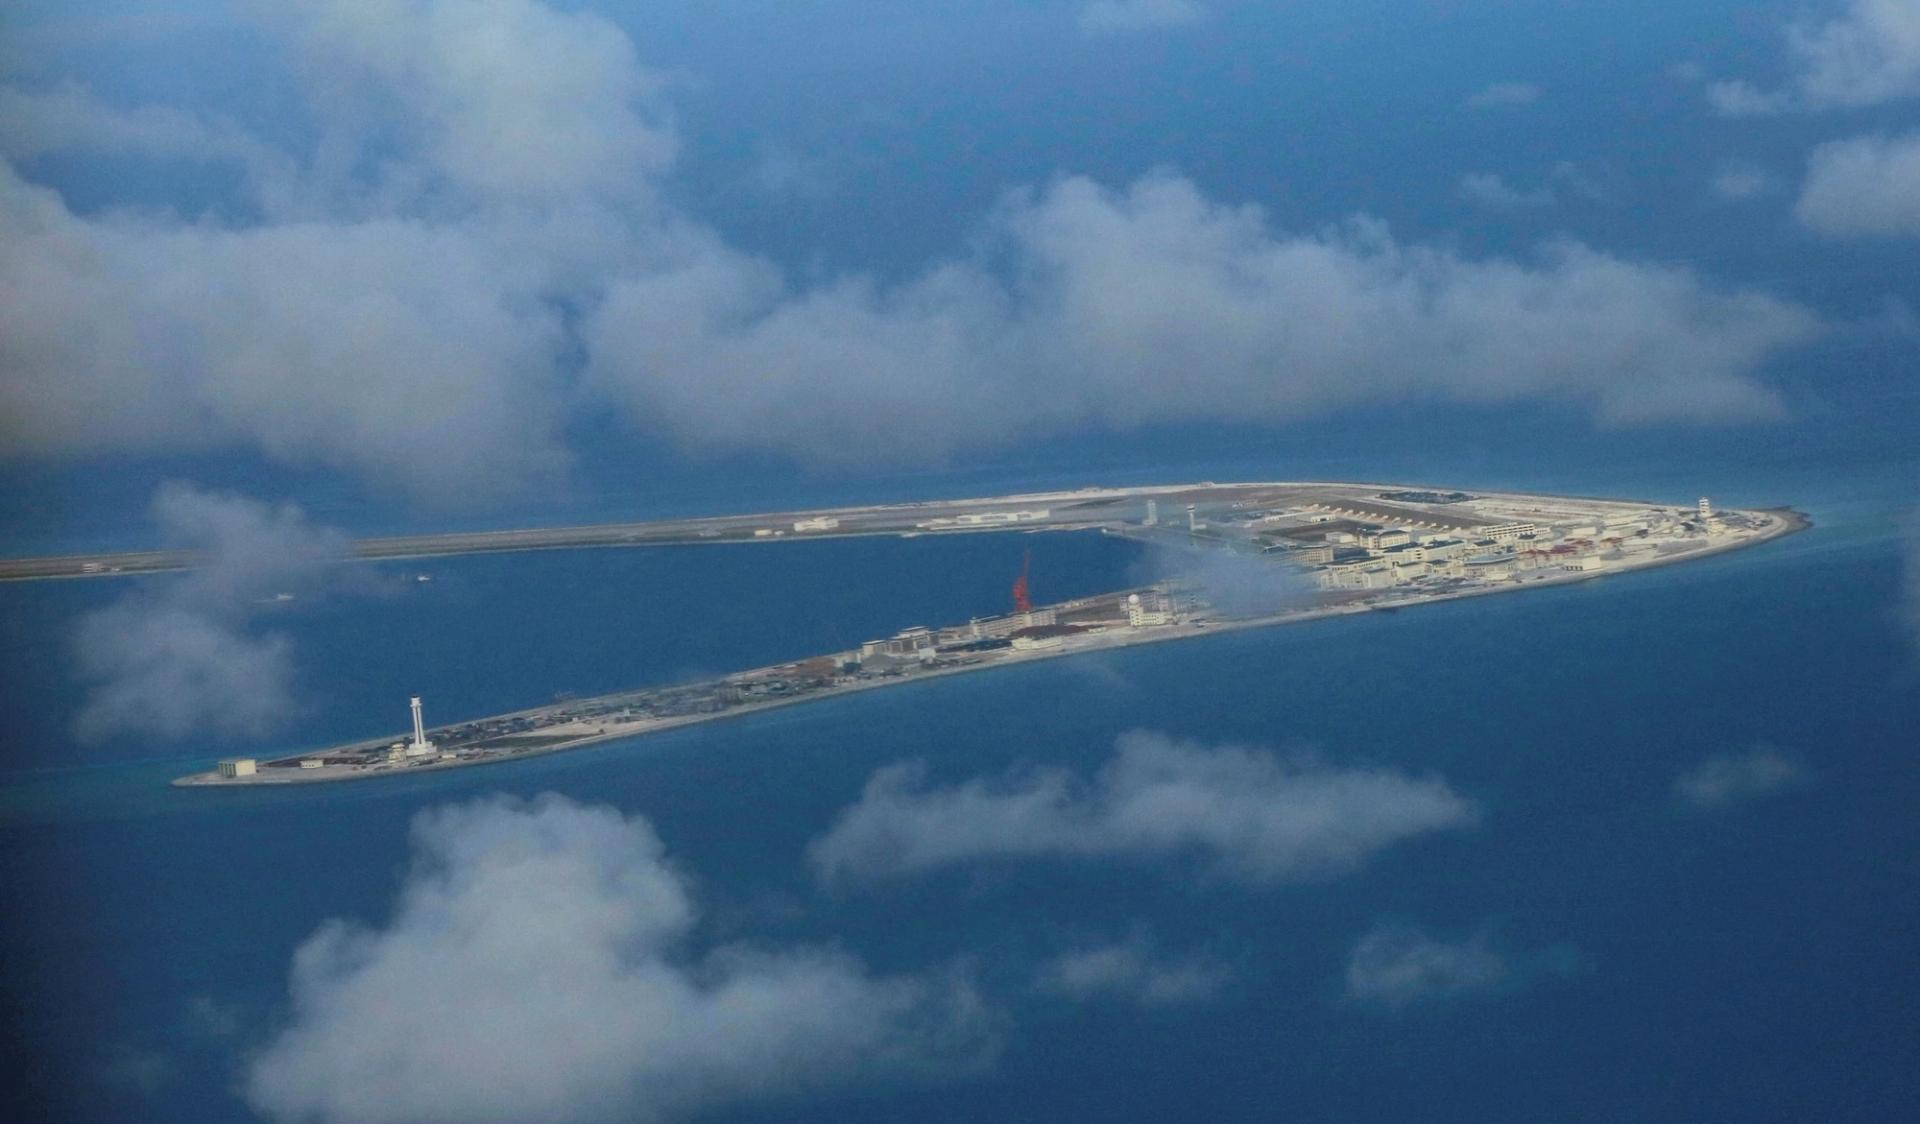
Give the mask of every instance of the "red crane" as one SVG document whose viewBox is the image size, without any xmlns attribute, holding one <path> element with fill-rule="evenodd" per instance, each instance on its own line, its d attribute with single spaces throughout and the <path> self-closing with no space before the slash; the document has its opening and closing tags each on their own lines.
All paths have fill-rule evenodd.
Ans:
<svg viewBox="0 0 1920 1124">
<path fill-rule="evenodd" d="M 1031 551 L 1027 550 L 1024 557 L 1022 570 L 1013 585 L 1012 590 L 1016 614 L 1030 612 L 1032 608 L 1029 593 L 1029 576 L 1031 560 Z"/>
</svg>

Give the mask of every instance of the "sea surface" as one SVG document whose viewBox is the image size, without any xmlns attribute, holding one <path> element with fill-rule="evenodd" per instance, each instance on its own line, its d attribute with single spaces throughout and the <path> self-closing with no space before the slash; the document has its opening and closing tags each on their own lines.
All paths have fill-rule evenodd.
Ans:
<svg viewBox="0 0 1920 1124">
<path fill-rule="evenodd" d="M 130 588 L 102 582 L 0 586 L 6 635 L 0 854 L 6 1120 L 250 1120 L 235 1090 L 248 1060 L 286 1020 L 291 952 L 329 918 L 384 923 L 406 867 L 408 823 L 420 809 L 495 793 L 560 794 L 646 816 L 696 885 L 709 936 L 838 945 L 881 973 L 967 960 L 1004 1018 L 1005 1048 L 991 1071 L 954 1080 L 861 1086 L 727 1111 L 722 1117 L 773 1120 L 1144 1119 L 1746 1121 L 1902 1119 L 1920 1102 L 1920 673 L 1891 501 L 1837 487 L 1811 509 L 1817 529 L 1752 551 L 1593 583 L 1064 659 L 835 699 L 540 759 L 413 779 L 271 791 L 177 791 L 165 781 L 236 748 L 233 743 L 76 745 L 69 730 L 81 697 L 65 647 L 74 620 Z M 1137 545 L 1095 535 L 995 535 L 472 557 L 366 568 L 347 589 L 262 610 L 294 646 L 306 712 L 271 749 L 399 731 L 418 692 L 433 723 L 806 655 L 895 630 L 999 611 L 1028 548 L 1037 599 L 1060 599 L 1133 581 L 1148 562 Z M 1090 772 L 1131 729 L 1440 775 L 1482 808 L 1481 824 L 1393 847 L 1352 875 L 1307 885 L 1241 887 L 1172 861 L 1033 862 L 960 868 L 847 894 L 820 890 L 802 856 L 877 767 L 916 758 L 941 782 L 1047 763 Z M 1504 988 L 1385 1011 L 1346 1000 L 1346 954 L 1362 934 L 1386 922 L 1450 936 L 1482 932 L 1521 969 Z M 1035 995 L 1033 967 L 1068 941 L 1131 933 L 1232 966 L 1233 983 L 1202 1002 L 1148 1006 Z M 1772 745 L 1801 766 L 1793 784 L 1705 813 L 1675 798 L 1675 779 L 1707 758 Z"/>
</svg>

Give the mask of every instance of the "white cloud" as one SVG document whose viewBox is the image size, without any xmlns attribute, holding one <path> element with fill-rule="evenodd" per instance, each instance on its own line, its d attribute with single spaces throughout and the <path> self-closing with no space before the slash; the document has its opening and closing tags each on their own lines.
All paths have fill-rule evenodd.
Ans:
<svg viewBox="0 0 1920 1124">
<path fill-rule="evenodd" d="M 126 732 L 174 740 L 205 732 L 226 736 L 267 735 L 296 713 L 294 660 L 288 639 L 255 631 L 252 622 L 262 598 L 314 587 L 324 566 L 346 555 L 347 541 L 337 532 L 313 526 L 292 506 L 273 507 L 238 496 L 207 493 L 177 484 L 161 487 L 154 502 L 155 519 L 169 548 L 193 551 L 198 565 L 184 576 L 150 579 L 158 585 L 136 587 L 116 602 L 81 618 L 75 634 L 74 655 L 88 692 L 75 721 L 76 736 L 89 743 Z"/>
<path fill-rule="evenodd" d="M 1792 75 L 1787 88 L 1766 92 L 1743 80 L 1710 84 L 1708 98 L 1721 113 L 1736 116 L 1760 115 L 1791 110 L 1824 110 L 1869 106 L 1920 95 L 1920 5 L 1910 0 L 1850 0 L 1842 16 L 1822 23 L 1796 22 L 1787 29 L 1787 48 Z"/>
<path fill-rule="evenodd" d="M 74 641 L 80 675 L 90 684 L 74 732 L 82 742 L 95 743 L 122 733 L 149 735 L 176 741 L 204 731 L 223 736 L 258 736 L 271 733 L 298 710 L 293 691 L 295 668 L 289 641 L 281 635 L 255 635 L 226 616 L 142 600 L 118 603 L 83 618 Z"/>
<path fill-rule="evenodd" d="M 87 220 L 0 167 L 0 288 L 15 295 L 0 309 L 0 359 L 12 376 L 0 390 L 0 444 L 16 455 L 137 452 L 247 441 L 283 462 L 349 469 L 436 498 L 554 478 L 564 458 L 555 438 L 556 406 L 547 373 L 561 341 L 558 312 L 536 299 L 541 280 L 515 259 L 506 234 L 404 219 L 279 224 L 237 229 L 121 217 Z"/>
<path fill-rule="evenodd" d="M 1221 205 L 1175 174 L 1154 175 L 1117 190 L 1075 177 L 1011 195 L 981 226 L 977 253 L 935 263 L 898 284 L 855 273 L 801 286 L 662 200 L 677 143 L 661 87 L 613 24 L 526 0 L 334 2 L 273 8 L 267 17 L 297 48 L 316 141 L 308 148 L 274 150 L 228 124 L 165 110 L 107 108 L 75 89 L 8 94 L 21 119 L 0 132 L 13 156 L 73 145 L 236 163 L 251 193 L 249 218 L 77 211 L 0 161 L 0 456 L 43 458 L 246 446 L 284 463 L 338 469 L 433 502 L 483 502 L 516 489 L 555 487 L 569 472 L 568 426 L 615 416 L 642 437 L 696 450 L 770 452 L 821 465 L 933 460 L 1062 433 L 1225 420 L 1276 425 L 1391 400 L 1566 401 L 1610 422 L 1752 420 L 1782 408 L 1761 377 L 1767 362 L 1820 330 L 1808 310 L 1755 292 L 1726 290 L 1684 269 L 1636 263 L 1565 241 L 1518 261 L 1403 243 L 1366 218 L 1308 235 L 1273 231 L 1257 208 Z"/>
<path fill-rule="evenodd" d="M 1481 206 L 1498 210 L 1555 205 L 1569 198 L 1593 201 L 1604 200 L 1608 193 L 1593 174 L 1572 161 L 1561 161 L 1554 165 L 1538 185 L 1529 189 L 1516 188 L 1497 174 L 1476 173 L 1463 176 L 1458 191 L 1465 200 Z"/>
<path fill-rule="evenodd" d="M 1232 979 L 1229 967 L 1200 956 L 1170 958 L 1157 955 L 1145 937 L 1137 936 L 1123 941 L 1072 949 L 1043 964 L 1036 976 L 1036 988 L 1042 992 L 1074 1000 L 1119 999 L 1147 1006 L 1170 1005 L 1208 1000 Z"/>
<path fill-rule="evenodd" d="M 1754 292 L 1720 292 L 1684 269 L 1628 263 L 1568 241 L 1549 245 L 1529 264 L 1399 244 L 1379 223 L 1360 220 L 1307 237 L 1275 236 L 1256 209 L 1218 206 L 1177 176 L 1157 175 L 1116 193 L 1079 177 L 1009 199 L 984 237 L 1013 281 L 975 262 L 951 262 L 891 288 L 858 277 L 795 293 L 765 264 L 713 246 L 651 276 L 615 283 L 588 334 L 592 386 L 693 448 L 765 448 L 824 461 L 938 457 L 992 443 L 1065 431 L 1215 420 L 1278 424 L 1369 402 L 1431 398 L 1491 403 L 1544 398 L 1580 401 L 1609 422 L 1760 419 L 1779 413 L 1780 401 L 1753 376 L 1769 355 L 1812 336 L 1818 324 L 1807 311 Z"/>
<path fill-rule="evenodd" d="M 1510 983 L 1513 973 L 1507 959 L 1494 949 L 1489 935 L 1483 931 L 1457 943 L 1434 939 L 1416 929 L 1384 924 L 1367 933 L 1350 952 L 1346 974 L 1346 996 L 1351 1000 L 1397 1008 L 1418 1002 L 1458 997 L 1498 989 Z"/>
<path fill-rule="evenodd" d="M 413 823 L 414 864 L 385 927 L 330 921 L 301 946 L 293 959 L 291 1020 L 252 1061 L 244 1084 L 253 1107 L 278 1120 L 359 1121 L 675 1120 L 739 1102 L 780 1099 L 871 1079 L 930 1078 L 975 1070 L 991 1060 L 995 1048 L 992 1021 L 965 982 L 949 977 L 874 977 L 845 953 L 823 948 L 693 947 L 698 908 L 645 820 L 547 795 L 529 804 L 502 798 L 423 811 Z"/>
<path fill-rule="evenodd" d="M 311 96 L 331 139 L 347 151 L 329 154 L 343 164 L 376 163 L 385 194 L 444 192 L 458 202 L 499 201 L 538 204 L 593 198 L 631 201 L 647 192 L 676 155 L 677 141 L 658 97 L 661 81 L 641 66 L 630 40 L 615 24 L 593 13 L 565 11 L 533 0 L 494 0 L 481 4 L 449 0 L 324 0 L 319 4 L 275 6 L 270 10 L 307 57 Z M 380 162 L 373 151 L 396 143 L 407 156 L 401 163 Z"/>
<path fill-rule="evenodd" d="M 1867 136 L 1821 144 L 1810 155 L 1807 175 L 1795 215 L 1807 226 L 1830 235 L 1920 236 L 1920 131 L 1897 137 Z"/>
<path fill-rule="evenodd" d="M 0 371 L 0 447 L 15 456 L 144 452 L 246 443 L 286 463 L 342 468 L 444 503 L 556 483 L 568 462 L 558 429 L 568 406 L 562 305 L 589 300 L 612 263 L 632 248 L 635 220 L 651 221 L 653 182 L 672 160 L 675 140 L 628 39 L 606 20 L 525 0 L 333 2 L 257 9 L 296 46 L 318 141 L 310 152 L 275 162 L 231 128 L 160 110 L 111 111 L 74 89 L 8 96 L 24 122 L 4 135 L 14 156 L 58 144 L 243 161 L 250 167 L 259 221 L 225 223 L 152 215 L 74 215 L 57 195 L 0 169 Z"/>
<path fill-rule="evenodd" d="M 1803 769 L 1795 760 L 1772 746 L 1758 745 L 1744 751 L 1723 753 L 1707 760 L 1678 778 L 1674 785 L 1675 794 L 1686 803 L 1702 809 L 1721 808 L 1771 793 L 1798 782 L 1803 777 Z"/>
<path fill-rule="evenodd" d="M 1538 85 L 1522 82 L 1497 82 L 1489 85 L 1469 96 L 1464 102 L 1468 107 L 1478 109 L 1491 109 L 1527 105 L 1537 102 L 1543 95 L 1543 90 Z"/>
<path fill-rule="evenodd" d="M 67 82 L 47 91 L 30 91 L 0 86 L 0 153 L 15 161 L 54 152 L 79 151 L 139 155 L 196 162 L 232 162 L 258 171 L 263 177 L 291 174 L 283 155 L 230 122 L 208 120 L 168 107 L 146 105 L 124 110 L 104 103 L 73 82 Z"/>
<path fill-rule="evenodd" d="M 1469 202 L 1496 209 L 1550 206 L 1558 200 L 1550 187 L 1543 186 L 1524 191 L 1513 188 L 1497 173 L 1473 173 L 1462 177 L 1459 187 L 1460 195 Z"/>
<path fill-rule="evenodd" d="M 1350 872 L 1387 847 L 1428 832 L 1469 827 L 1477 821 L 1477 810 L 1439 778 L 1282 759 L 1266 751 L 1229 746 L 1214 749 L 1138 730 L 1120 737 L 1114 756 L 1088 781 L 1054 767 L 967 781 L 953 788 L 930 788 L 917 766 L 893 766 L 874 773 L 858 802 L 844 811 L 829 832 L 809 846 L 810 863 L 825 880 L 868 880 L 907 875 L 949 865 L 990 859 L 1196 856 L 1225 876 L 1257 884 L 1307 880 Z"/>
<path fill-rule="evenodd" d="M 1773 176 L 1763 170 L 1743 164 L 1726 164 L 1718 169 L 1711 182 L 1712 191 L 1722 199 L 1738 201 L 1752 199 L 1771 192 L 1776 186 Z"/>
<path fill-rule="evenodd" d="M 1080 9 L 1079 22 L 1082 30 L 1091 33 L 1125 33 L 1157 28 L 1188 25 L 1204 18 L 1207 10 L 1194 0 L 1090 0 Z"/>
<path fill-rule="evenodd" d="M 1761 116 L 1785 111 L 1792 103 L 1786 94 L 1764 92 L 1750 83 L 1740 80 L 1728 80 L 1709 83 L 1706 88 L 1706 95 L 1710 105 L 1720 114 L 1733 117 Z"/>
</svg>

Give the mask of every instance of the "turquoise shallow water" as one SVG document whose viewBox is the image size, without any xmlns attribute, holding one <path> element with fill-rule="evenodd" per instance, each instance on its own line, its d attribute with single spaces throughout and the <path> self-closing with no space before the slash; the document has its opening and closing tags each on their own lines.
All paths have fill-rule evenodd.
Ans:
<svg viewBox="0 0 1920 1124">
<path fill-rule="evenodd" d="M 245 1120 L 235 1076 L 284 1017 L 290 951 L 328 917 L 383 921 L 404 868 L 407 822 L 421 808 L 489 793 L 560 793 L 646 815 L 698 886 L 712 932 L 775 942 L 835 942 L 880 971 L 912 971 L 966 957 L 1006 1021 L 1006 1050 L 989 1074 L 934 1085 L 885 1085 L 735 1112 L 763 1119 L 1201 1118 L 1357 1120 L 1892 1119 L 1920 1095 L 1920 971 L 1914 960 L 1920 793 L 1911 731 L 1920 726 L 1920 671 L 1899 614 L 1899 551 L 1881 516 L 1836 505 L 1817 530 L 1757 551 L 1574 587 L 1145 648 L 914 685 L 533 761 L 402 782 L 260 793 L 174 792 L 163 781 L 218 747 L 102 746 L 78 769 L 62 723 L 75 698 L 53 643 L 72 614 L 110 595 L 105 586 L 23 586 L 1 591 L 11 626 L 49 638 L 38 655 L 17 653 L 8 782 L 0 796 L 0 858 L 11 900 L 0 934 L 5 975 L 15 1118 Z M 1114 583 L 1138 562 L 1131 546 L 1093 536 L 815 543 L 803 557 L 756 551 L 550 554 L 437 562 L 432 584 L 297 607 L 280 625 L 297 641 L 314 709 L 294 735 L 319 742 L 368 732 L 369 714 L 421 689 L 440 718 L 834 647 L 873 632 L 995 608 L 1020 551 L 1031 545 L 1050 598 Z M 1480 827 L 1413 840 L 1346 879 L 1255 890 L 1204 877 L 1177 861 L 985 864 L 838 895 L 815 887 L 800 857 L 878 766 L 918 757 L 943 781 L 1039 762 L 1093 770 L 1130 728 L 1213 742 L 1313 748 L 1330 760 L 1437 772 L 1483 808 Z M 1484 929 L 1510 954 L 1548 964 L 1508 991 L 1384 1013 L 1341 1001 L 1341 972 L 1354 939 L 1383 920 L 1454 934 Z M 1135 933 L 1233 965 L 1234 983 L 1209 1002 L 1160 1008 L 1064 1003 L 1031 992 L 1033 967 L 1073 937 Z M 1671 796 L 1675 777 L 1711 754 L 1772 743 L 1804 762 L 1803 783 L 1711 816 L 1685 814 Z"/>
</svg>

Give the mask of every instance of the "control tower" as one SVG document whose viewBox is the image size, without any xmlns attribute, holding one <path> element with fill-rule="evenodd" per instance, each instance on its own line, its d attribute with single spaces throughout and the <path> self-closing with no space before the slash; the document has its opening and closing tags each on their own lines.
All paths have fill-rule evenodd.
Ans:
<svg viewBox="0 0 1920 1124">
<path fill-rule="evenodd" d="M 425 737 L 423 718 L 422 698 L 414 695 L 410 700 L 413 725 L 413 741 L 405 748 L 405 755 L 409 757 L 420 757 L 429 756 L 436 752 L 435 744 Z"/>
</svg>

